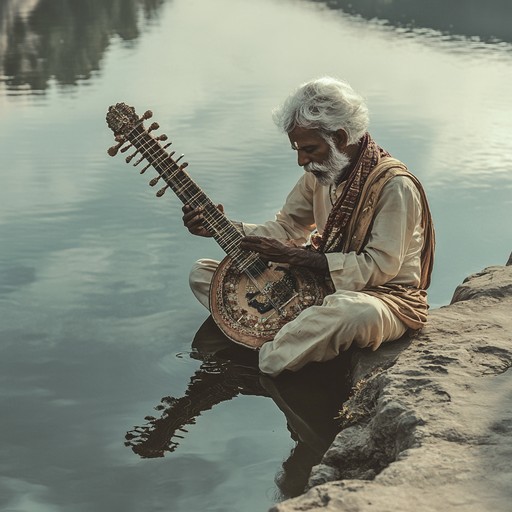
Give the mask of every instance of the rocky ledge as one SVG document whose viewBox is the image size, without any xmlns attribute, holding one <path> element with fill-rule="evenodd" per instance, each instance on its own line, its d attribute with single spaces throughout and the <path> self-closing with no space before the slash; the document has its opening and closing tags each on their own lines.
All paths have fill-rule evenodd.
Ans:
<svg viewBox="0 0 512 512">
<path fill-rule="evenodd" d="M 388 511 L 399 512 L 454 511 L 475 512 L 512 510 L 512 355 L 512 254 L 507 265 L 490 267 L 469 277 L 456 289 L 450 305 L 431 311 L 428 327 L 413 339 L 403 339 L 381 347 L 377 352 L 357 351 L 353 354 L 354 393 L 343 409 L 344 426 L 319 465 L 312 469 L 308 493 L 274 506 L 270 512 L 315 511 Z"/>
</svg>

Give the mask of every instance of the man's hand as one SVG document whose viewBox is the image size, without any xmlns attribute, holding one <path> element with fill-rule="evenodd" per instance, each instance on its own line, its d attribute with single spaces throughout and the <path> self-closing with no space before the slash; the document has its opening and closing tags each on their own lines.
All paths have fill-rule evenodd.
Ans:
<svg viewBox="0 0 512 512">
<path fill-rule="evenodd" d="M 267 237 L 253 236 L 247 236 L 242 238 L 240 246 L 241 250 L 253 251 L 259 253 L 265 260 L 280 263 L 290 263 L 291 251 L 293 248 L 276 239 Z"/>
<path fill-rule="evenodd" d="M 213 233 L 209 231 L 204 222 L 203 208 L 201 207 L 195 209 L 186 203 L 182 208 L 184 214 L 182 218 L 184 226 L 189 230 L 189 232 L 195 235 L 205 237 L 212 237 Z M 223 214 L 224 212 L 223 205 L 219 204 L 218 203 L 217 207 Z"/>
<path fill-rule="evenodd" d="M 243 250 L 253 251 L 259 253 L 263 259 L 277 263 L 287 263 L 291 265 L 307 267 L 316 272 L 323 273 L 328 272 L 328 264 L 327 259 L 324 254 L 307 250 L 304 248 L 286 244 L 278 240 L 272 238 L 255 236 L 247 236 L 242 238 L 240 248 Z"/>
</svg>

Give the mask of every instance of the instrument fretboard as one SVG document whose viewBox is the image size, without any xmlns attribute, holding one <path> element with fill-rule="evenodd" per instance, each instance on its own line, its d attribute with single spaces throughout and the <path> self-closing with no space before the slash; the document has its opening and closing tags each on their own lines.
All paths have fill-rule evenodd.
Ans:
<svg viewBox="0 0 512 512">
<path fill-rule="evenodd" d="M 179 165 L 167 152 L 140 124 L 133 129 L 127 138 L 133 145 L 147 160 L 159 174 L 167 185 L 159 192 L 159 196 L 167 187 L 173 190 L 183 204 L 188 204 L 194 208 L 202 207 L 205 226 L 213 233 L 214 238 L 227 255 L 232 257 L 237 267 L 242 271 L 250 267 L 258 266 L 264 268 L 265 264 L 256 253 L 241 250 L 239 246 L 243 235 L 237 228 L 216 206 L 202 190 L 190 177 L 184 169 L 186 164 Z"/>
</svg>

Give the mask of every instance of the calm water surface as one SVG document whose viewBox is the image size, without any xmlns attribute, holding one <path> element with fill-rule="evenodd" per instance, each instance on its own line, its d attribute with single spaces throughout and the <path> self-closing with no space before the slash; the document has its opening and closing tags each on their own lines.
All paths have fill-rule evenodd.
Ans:
<svg viewBox="0 0 512 512">
<path fill-rule="evenodd" d="M 2 164 L 0 194 L 0 348 L 1 402 L 0 511 L 264 511 L 274 502 L 297 493 L 336 430 L 332 419 L 345 394 L 342 361 L 276 380 L 259 377 L 252 355 L 234 348 L 218 351 L 223 345 L 205 312 L 188 291 L 187 276 L 191 262 L 202 256 L 221 257 L 213 241 L 191 237 L 182 229 L 178 201 L 170 195 L 158 200 L 138 171 L 105 153 L 113 141 L 104 119 L 108 106 L 119 101 L 154 111 L 156 120 L 190 162 L 189 172 L 213 199 L 223 203 L 230 217 L 257 223 L 271 218 L 300 174 L 285 137 L 274 129 L 269 112 L 299 83 L 325 73 L 345 78 L 367 97 L 372 116 L 371 131 L 375 138 L 421 178 L 429 195 L 437 230 L 437 260 L 430 296 L 433 307 L 448 304 L 455 286 L 467 275 L 489 265 L 505 263 L 512 246 L 512 113 L 512 35 L 507 24 L 512 11 L 507 2 L 468 2 L 465 16 L 454 15 L 453 2 L 433 2 L 427 14 L 418 2 L 360 2 L 358 10 L 346 2 L 216 0 L 107 0 L 101 1 L 3 0 L 0 4 L 0 151 Z"/>
</svg>

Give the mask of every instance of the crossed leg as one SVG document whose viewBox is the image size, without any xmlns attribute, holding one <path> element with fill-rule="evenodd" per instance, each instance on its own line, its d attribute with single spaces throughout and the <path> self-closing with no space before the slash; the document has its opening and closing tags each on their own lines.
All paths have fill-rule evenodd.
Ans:
<svg viewBox="0 0 512 512">
<path fill-rule="evenodd" d="M 313 306 L 305 310 L 296 318 L 282 327 L 274 339 L 261 347 L 259 353 L 259 366 L 261 371 L 275 377 L 285 369 L 296 371 L 312 360 L 319 362 L 333 359 L 341 352 L 347 350 L 353 343 L 362 348 L 368 347 L 375 351 L 384 342 L 400 338 L 408 329 L 389 309 L 384 303 L 377 298 L 361 292 L 347 291 L 338 291 L 324 298 L 322 306 Z M 189 281 L 193 293 L 205 307 L 209 307 L 209 288 L 212 276 L 218 264 L 216 260 L 202 259 L 195 263 L 191 271 Z"/>
</svg>

